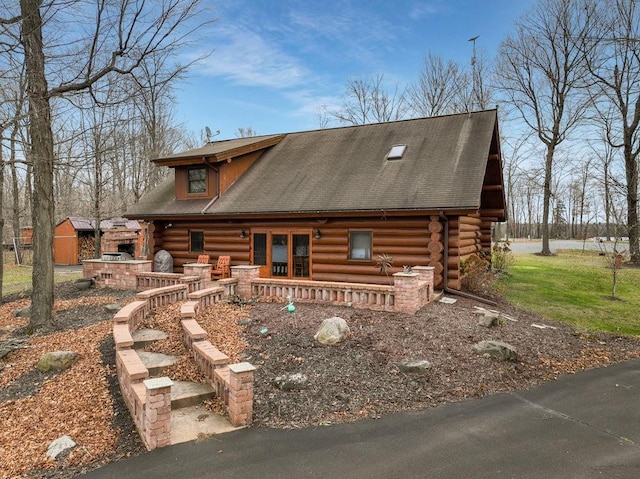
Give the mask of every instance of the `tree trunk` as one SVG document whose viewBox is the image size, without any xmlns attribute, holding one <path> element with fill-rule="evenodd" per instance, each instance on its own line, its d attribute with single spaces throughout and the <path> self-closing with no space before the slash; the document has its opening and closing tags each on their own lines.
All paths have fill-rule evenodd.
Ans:
<svg viewBox="0 0 640 479">
<path fill-rule="evenodd" d="M 28 115 L 32 142 L 31 153 L 33 164 L 33 184 L 34 188 L 32 214 L 34 252 L 32 282 L 33 287 L 31 313 L 29 328 L 32 331 L 52 322 L 53 298 L 53 243 L 54 221 L 53 176 L 53 138 L 51 122 L 51 113 L 46 76 L 42 37 L 42 20 L 39 9 L 43 0 L 20 0 L 22 20 L 22 41 L 24 49 L 29 107 Z"/>
<path fill-rule="evenodd" d="M 541 254 L 546 255 L 551 255 L 549 239 L 549 221 L 550 209 L 551 191 L 552 169 L 552 165 L 554 152 L 554 148 L 552 145 L 548 145 L 545 163 L 545 174 L 543 198 L 543 208 L 542 231 L 542 247 Z"/>
<path fill-rule="evenodd" d="M 4 192 L 4 166 L 5 164 L 2 155 L 2 131 L 0 128 L 0 239 L 3 238 L 4 228 L 3 206 Z M 0 252 L 0 303 L 2 302 L 3 292 L 3 284 L 4 262 L 4 249 L 1 247 Z"/>
<path fill-rule="evenodd" d="M 627 189 L 627 219 L 629 242 L 630 261 L 636 264 L 640 264 L 640 247 L 639 238 L 640 228 L 638 222 L 638 164 L 631 150 L 631 145 L 627 146 L 628 141 L 625 141 L 625 162 Z"/>
<path fill-rule="evenodd" d="M 22 251 L 20 247 L 22 244 L 22 239 L 20 236 L 21 231 L 20 214 L 21 214 L 18 175 L 16 161 L 16 137 L 18 128 L 17 121 L 12 130 L 10 141 L 11 178 L 12 184 L 12 223 L 13 237 L 16 238 L 16 245 L 19 245 L 16 249 L 16 257 L 21 264 L 22 262 Z"/>
</svg>

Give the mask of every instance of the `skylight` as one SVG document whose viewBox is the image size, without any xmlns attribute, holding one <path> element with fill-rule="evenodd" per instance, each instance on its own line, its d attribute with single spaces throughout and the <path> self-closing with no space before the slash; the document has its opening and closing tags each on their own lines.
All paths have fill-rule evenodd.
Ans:
<svg viewBox="0 0 640 479">
<path fill-rule="evenodd" d="M 403 144 L 399 145 L 394 145 L 389 152 L 387 156 L 387 160 L 397 160 L 402 158 L 407 147 L 407 145 Z"/>
</svg>

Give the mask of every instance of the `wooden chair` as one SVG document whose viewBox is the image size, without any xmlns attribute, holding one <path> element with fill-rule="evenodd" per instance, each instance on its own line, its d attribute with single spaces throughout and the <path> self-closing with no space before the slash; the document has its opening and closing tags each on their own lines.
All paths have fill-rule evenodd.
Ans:
<svg viewBox="0 0 640 479">
<path fill-rule="evenodd" d="M 210 260 L 210 256 L 208 255 L 202 254 L 204 255 L 199 255 L 197 259 L 197 264 L 208 264 Z"/>
<path fill-rule="evenodd" d="M 303 277 L 304 275 L 304 258 L 301 256 L 294 256 L 294 277 Z"/>
<path fill-rule="evenodd" d="M 211 272 L 211 279 L 214 280 L 226 278 L 230 278 L 230 256 L 219 256 L 217 262 L 215 266 Z"/>
</svg>

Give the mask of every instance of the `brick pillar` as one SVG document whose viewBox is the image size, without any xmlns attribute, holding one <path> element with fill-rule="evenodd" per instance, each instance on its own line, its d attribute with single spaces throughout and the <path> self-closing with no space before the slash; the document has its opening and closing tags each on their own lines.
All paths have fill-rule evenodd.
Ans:
<svg viewBox="0 0 640 479">
<path fill-rule="evenodd" d="M 428 282 L 428 289 L 426 301 L 428 302 L 432 301 L 433 297 L 434 289 L 434 272 L 435 268 L 432 266 L 414 266 L 412 271 L 419 275 L 419 282 Z"/>
<path fill-rule="evenodd" d="M 182 265 L 184 267 L 183 274 L 186 276 L 197 276 L 201 278 L 201 289 L 208 289 L 211 285 L 211 273 L 212 265 L 210 264 L 192 263 Z"/>
<path fill-rule="evenodd" d="M 253 406 L 253 379 L 255 367 L 247 362 L 228 365 L 230 371 L 229 384 L 228 411 L 230 422 L 235 426 L 246 426 L 252 424 Z"/>
<path fill-rule="evenodd" d="M 411 314 L 415 313 L 420 308 L 419 285 L 419 273 L 409 273 L 399 272 L 393 274 L 394 284 L 395 311 Z"/>
<path fill-rule="evenodd" d="M 143 437 L 146 447 L 150 450 L 160 447 L 171 445 L 171 388 L 173 383 L 167 376 L 143 380 L 146 390 L 146 400 L 144 412 L 144 418 Z"/>
<path fill-rule="evenodd" d="M 239 266 L 231 266 L 231 277 L 238 279 L 237 290 L 238 295 L 243 298 L 251 298 L 252 294 L 251 283 L 253 279 L 258 279 L 260 267 L 259 265 L 243 265 Z"/>
</svg>

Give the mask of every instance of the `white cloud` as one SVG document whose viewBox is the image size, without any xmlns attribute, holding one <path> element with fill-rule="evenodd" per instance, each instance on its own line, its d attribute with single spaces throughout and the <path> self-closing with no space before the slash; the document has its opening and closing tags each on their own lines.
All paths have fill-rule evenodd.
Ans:
<svg viewBox="0 0 640 479">
<path fill-rule="evenodd" d="M 412 5 L 409 11 L 409 17 L 415 21 L 441 13 L 443 7 L 437 2 L 420 2 Z"/>
<path fill-rule="evenodd" d="M 259 86 L 275 88 L 288 88 L 302 84 L 310 71 L 298 60 L 285 52 L 274 42 L 248 29 L 228 27 L 218 32 L 212 41 L 214 50 L 211 56 L 200 63 L 201 74 L 224 77 L 239 85 L 250 86 Z"/>
</svg>

